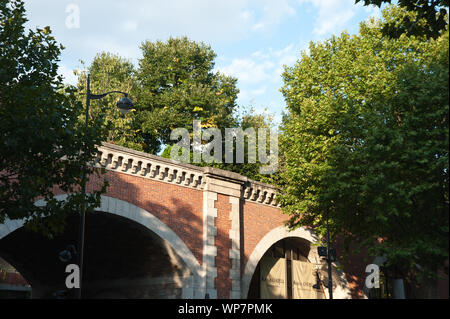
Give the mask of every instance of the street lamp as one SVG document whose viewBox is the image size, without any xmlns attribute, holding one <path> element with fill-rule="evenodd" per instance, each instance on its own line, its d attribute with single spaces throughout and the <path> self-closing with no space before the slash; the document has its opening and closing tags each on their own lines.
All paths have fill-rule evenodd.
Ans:
<svg viewBox="0 0 450 319">
<path fill-rule="evenodd" d="M 79 277 L 80 286 L 77 292 L 77 298 L 81 299 L 82 280 L 83 268 L 84 244 L 85 220 L 86 205 L 85 201 L 86 191 L 86 187 L 85 183 L 86 177 L 86 165 L 83 170 L 83 180 L 82 189 L 83 201 L 81 209 L 79 229 L 78 252 L 78 262 L 80 278 Z M 119 91 L 111 91 L 106 93 L 100 94 L 92 94 L 90 90 L 90 74 L 88 74 L 87 77 L 86 110 L 85 119 L 85 126 L 88 127 L 89 113 L 90 100 L 95 100 L 100 99 L 112 93 L 120 93 L 124 95 L 117 103 L 117 107 L 122 114 L 127 114 L 133 107 L 133 103 L 128 97 L 128 93 L 123 92 Z"/>
</svg>

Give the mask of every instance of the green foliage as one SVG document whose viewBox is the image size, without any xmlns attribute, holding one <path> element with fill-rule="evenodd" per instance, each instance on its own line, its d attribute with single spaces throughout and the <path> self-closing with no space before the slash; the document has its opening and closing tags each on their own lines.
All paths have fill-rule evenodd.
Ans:
<svg viewBox="0 0 450 319">
<path fill-rule="evenodd" d="M 85 107 L 87 74 L 90 73 L 90 86 L 92 94 L 100 94 L 115 90 L 129 93 L 129 97 L 135 102 L 135 96 L 137 95 L 138 85 L 133 64 L 117 55 L 103 52 L 97 54 L 90 66 L 82 71 L 75 71 L 78 76 L 78 99 Z M 118 93 L 114 93 L 108 95 L 101 99 L 95 100 L 91 100 L 90 111 L 90 118 L 96 120 L 101 121 L 103 126 L 108 130 L 107 142 L 142 151 L 143 147 L 139 139 L 139 128 L 136 122 L 136 114 L 135 109 L 125 115 L 121 114 L 116 105 L 117 100 L 123 96 Z M 80 121 L 85 122 L 85 116 L 81 115 Z"/>
<path fill-rule="evenodd" d="M 98 94 L 113 90 L 129 92 L 137 110 L 123 117 L 115 108 L 116 95 L 93 102 L 91 117 L 104 118 L 104 123 L 110 130 L 108 141 L 114 143 L 155 154 L 159 153 L 163 146 L 171 144 L 170 135 L 173 128 L 185 128 L 191 131 L 193 120 L 201 120 L 204 127 L 232 128 L 235 121 L 233 114 L 235 110 L 238 91 L 235 79 L 213 71 L 215 55 L 214 51 L 207 45 L 184 38 L 171 38 L 165 42 L 144 42 L 141 47 L 143 56 L 136 67 L 130 62 L 118 56 L 103 52 L 97 55 L 86 71 L 79 73 L 78 88 L 85 91 L 87 72 L 91 74 L 91 91 Z M 80 101 L 84 100 L 81 94 Z"/>
<path fill-rule="evenodd" d="M 171 131 L 175 128 L 186 128 L 192 134 L 194 120 L 201 120 L 202 129 L 212 127 L 219 128 L 225 139 L 225 128 L 242 127 L 244 130 L 249 127 L 257 128 L 273 128 L 272 118 L 261 115 L 255 115 L 253 109 L 244 109 L 241 117 L 235 116 L 237 109 L 236 101 L 238 92 L 235 79 L 213 71 L 215 55 L 214 51 L 207 45 L 184 38 L 171 38 L 165 42 L 144 42 L 141 47 L 143 55 L 137 67 L 119 56 L 103 52 L 97 55 L 89 67 L 83 72 L 78 72 L 78 98 L 82 103 L 85 98 L 87 73 L 91 73 L 91 92 L 99 94 L 114 90 L 128 92 L 135 105 L 136 110 L 124 116 L 116 109 L 115 102 L 120 97 L 112 95 L 91 102 L 90 118 L 103 121 L 103 126 L 109 130 L 107 141 L 127 147 L 152 153 L 158 153 L 165 147 L 162 157 L 170 157 L 171 146 L 175 143 L 170 138 Z M 228 164 L 224 163 L 194 163 L 203 166 L 212 166 L 237 172 L 255 179 L 262 180 L 265 176 L 259 174 L 260 163 Z"/>
<path fill-rule="evenodd" d="M 256 113 L 254 107 L 242 107 L 242 113 L 237 123 L 237 127 L 239 127 L 244 131 L 249 128 L 253 128 L 257 133 L 259 128 L 267 129 L 268 135 L 270 130 L 275 130 L 275 125 L 273 120 L 273 114 L 267 113 L 267 109 L 265 109 L 263 114 Z M 248 139 L 246 136 L 244 143 L 244 159 L 245 163 L 226 164 L 222 164 L 222 169 L 233 171 L 250 178 L 254 180 L 270 183 L 274 177 L 273 175 L 260 174 L 260 168 L 263 164 L 257 159 L 256 163 L 248 163 Z M 268 152 L 270 145 L 270 140 L 267 135 L 266 146 L 266 153 Z M 256 146 L 256 154 L 258 154 L 259 143 Z"/>
<path fill-rule="evenodd" d="M 98 122 L 93 122 L 88 129 L 77 121 L 83 110 L 81 104 L 76 101 L 75 88 L 63 86 L 62 78 L 57 75 L 59 57 L 62 47 L 54 39 L 49 28 L 31 30 L 25 33 L 24 26 L 26 21 L 23 1 L 12 0 L 0 2 L 0 174 L 0 224 L 7 219 L 26 219 L 26 225 L 47 235 L 61 231 L 68 213 L 79 211 L 84 199 L 79 191 L 84 182 L 81 175 L 86 162 L 92 161 L 97 155 L 96 145 L 101 143 L 104 133 Z M 86 200 L 91 209 L 99 205 L 100 195 L 104 188 L 89 195 Z M 57 201 L 53 193 L 56 188 L 70 194 L 65 202 Z M 37 199 L 46 200 L 46 205 L 38 208 L 34 204 Z M 87 174 L 93 174 L 95 169 L 87 167 Z"/>
<path fill-rule="evenodd" d="M 409 0 L 398 0 L 398 4 L 401 8 L 406 9 L 407 13 L 390 20 L 386 20 L 382 29 L 383 33 L 392 37 L 397 38 L 404 34 L 409 36 L 413 35 L 418 36 L 424 36 L 428 38 L 438 38 L 446 28 L 448 24 L 448 15 L 449 0 L 436 0 L 432 1 L 428 0 L 417 0 L 413 1 Z M 380 7 L 382 3 L 391 3 L 391 0 L 363 0 L 365 6 L 374 5 Z M 362 0 L 355 0 L 356 4 Z"/>
<path fill-rule="evenodd" d="M 184 38 L 171 38 L 166 42 L 158 41 L 154 43 L 147 41 L 142 44 L 143 57 L 139 62 L 137 74 L 141 89 L 138 95 L 138 117 L 142 127 L 142 137 L 144 141 L 144 150 L 155 153 L 159 151 L 162 145 L 170 143 L 170 133 L 173 128 L 185 128 L 191 131 L 193 120 L 201 120 L 204 126 L 221 128 L 230 127 L 234 121 L 233 112 L 235 108 L 238 91 L 235 78 L 213 72 L 215 53 L 209 46 L 189 40 Z"/>
<path fill-rule="evenodd" d="M 289 227 L 316 226 L 319 233 L 324 233 L 324 213 L 329 206 L 332 232 L 344 237 L 346 244 L 353 242 L 359 248 L 366 247 L 372 256 L 386 256 L 388 265 L 393 266 L 405 276 L 410 272 L 430 275 L 448 259 L 449 205 L 448 152 L 449 148 L 448 31 L 435 40 L 403 35 L 396 39 L 385 36 L 379 23 L 372 21 L 361 25 L 359 35 L 351 36 L 345 33 L 321 43 L 311 43 L 308 54 L 303 52 L 299 62 L 283 74 L 285 84 L 282 89 L 290 113 L 284 118 L 282 139 L 283 167 L 280 174 L 281 203 L 285 212 L 290 215 Z M 384 18 L 394 20 L 401 9 L 393 7 L 384 12 Z"/>
<path fill-rule="evenodd" d="M 265 175 L 260 173 L 260 168 L 263 164 L 257 158 L 255 163 L 250 163 L 248 153 L 248 137 L 246 135 L 244 141 L 244 163 L 237 163 L 236 156 L 236 139 L 233 143 L 233 150 L 234 158 L 233 163 L 226 163 L 225 156 L 225 141 L 222 141 L 222 162 L 218 163 L 214 162 L 208 163 L 202 160 L 200 163 L 194 163 L 194 158 L 192 148 L 190 152 L 190 161 L 192 164 L 204 167 L 206 166 L 213 167 L 235 172 L 248 177 L 254 180 L 270 183 L 274 176 Z M 267 129 L 267 133 L 269 134 L 269 130 L 274 130 L 273 115 L 271 114 L 256 114 L 254 107 L 242 107 L 242 113 L 236 121 L 233 128 L 240 128 L 244 131 L 249 128 L 253 128 L 257 134 L 259 128 Z M 166 158 L 170 158 L 173 144 L 166 147 L 161 156 Z M 270 140 L 268 135 L 267 137 L 266 154 L 270 146 Z M 256 146 L 256 154 L 258 154 L 258 143 Z M 221 138 L 225 139 L 225 135 L 223 133 Z M 204 141 L 203 144 L 209 143 Z"/>
</svg>

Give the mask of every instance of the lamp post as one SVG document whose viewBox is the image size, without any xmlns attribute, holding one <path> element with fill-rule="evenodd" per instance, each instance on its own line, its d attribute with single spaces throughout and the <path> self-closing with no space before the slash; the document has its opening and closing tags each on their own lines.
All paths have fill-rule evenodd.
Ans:
<svg viewBox="0 0 450 319">
<path fill-rule="evenodd" d="M 83 201 L 80 214 L 79 234 L 78 245 L 78 259 L 79 273 L 80 277 L 79 280 L 80 286 L 77 292 L 77 298 L 81 299 L 82 282 L 83 266 L 84 246 L 85 224 L 85 219 L 86 205 L 85 201 L 86 191 L 86 163 L 83 169 L 82 189 Z M 89 113 L 90 101 L 93 100 L 100 99 L 112 93 L 120 93 L 124 95 L 117 103 L 117 107 L 122 114 L 128 113 L 133 107 L 133 103 L 128 97 L 128 93 L 123 92 L 119 91 L 111 91 L 106 93 L 100 94 L 92 94 L 90 90 L 90 74 L 88 74 L 87 77 L 86 110 L 85 117 L 85 126 L 88 127 Z"/>
</svg>

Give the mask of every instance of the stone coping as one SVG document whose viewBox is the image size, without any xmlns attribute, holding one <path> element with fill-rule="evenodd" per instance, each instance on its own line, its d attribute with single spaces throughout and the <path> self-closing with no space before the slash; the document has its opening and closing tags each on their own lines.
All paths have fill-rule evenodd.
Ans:
<svg viewBox="0 0 450 319">
<path fill-rule="evenodd" d="M 241 197 L 246 200 L 273 206 L 279 206 L 276 200 L 276 189 L 272 185 L 252 180 L 240 174 L 233 172 L 211 167 L 201 167 L 190 164 L 183 163 L 169 159 L 105 142 L 99 148 L 99 152 L 96 165 L 110 170 L 165 182 L 196 189 L 203 189 L 206 180 L 211 178 L 229 182 L 240 185 L 241 189 Z"/>
</svg>

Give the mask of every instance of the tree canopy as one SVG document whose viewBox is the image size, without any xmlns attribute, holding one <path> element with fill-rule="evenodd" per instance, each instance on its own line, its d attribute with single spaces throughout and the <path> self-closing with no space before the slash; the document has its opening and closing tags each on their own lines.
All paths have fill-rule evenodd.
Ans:
<svg viewBox="0 0 450 319">
<path fill-rule="evenodd" d="M 85 200 L 79 191 L 83 183 L 82 172 L 86 163 L 92 161 L 97 155 L 96 145 L 100 144 L 104 137 L 104 132 L 98 122 L 94 122 L 87 128 L 78 122 L 78 118 L 83 112 L 83 106 L 77 101 L 74 87 L 64 87 L 61 76 L 57 76 L 59 56 L 63 47 L 54 40 L 49 27 L 24 32 L 26 20 L 23 0 L 0 1 L 0 197 L 0 225 L 7 219 L 26 219 L 26 224 L 47 234 L 59 232 L 64 226 L 66 214 L 79 210 L 80 204 Z M 91 209 L 99 204 L 100 194 L 104 188 L 89 195 L 86 200 Z M 54 193 L 56 187 L 69 194 L 66 201 L 56 201 Z M 45 200 L 46 204 L 40 207 L 33 205 L 39 199 Z M 87 167 L 87 174 L 93 173 L 93 167 Z"/>
<path fill-rule="evenodd" d="M 117 98 L 112 95 L 100 100 L 92 101 L 90 117 L 103 120 L 103 125 L 109 130 L 107 141 L 138 150 L 157 154 L 164 148 L 163 157 L 170 157 L 171 146 L 177 142 L 169 139 L 174 128 L 186 128 L 193 137 L 193 120 L 201 121 L 201 129 L 216 128 L 221 130 L 223 140 L 225 136 L 225 128 L 273 128 L 270 117 L 254 114 L 254 110 L 244 109 L 243 114 L 238 116 L 237 93 L 237 79 L 213 71 L 216 55 L 210 46 L 181 37 L 155 42 L 146 41 L 141 44 L 142 56 L 137 66 L 115 54 L 103 52 L 97 54 L 92 63 L 83 71 L 78 71 L 78 80 L 79 100 L 83 101 L 86 88 L 86 74 L 91 73 L 91 90 L 95 93 L 101 93 L 113 90 L 127 91 L 135 104 L 135 111 L 123 116 L 114 108 L 114 102 Z M 207 165 L 235 171 L 256 179 L 262 179 L 262 175 L 257 172 L 262 163 L 225 163 L 224 159 L 222 163 L 192 163 L 199 165 Z"/>
<path fill-rule="evenodd" d="M 233 130 L 240 131 L 243 135 L 243 163 L 238 161 L 238 148 L 239 138 L 233 135 L 232 145 L 229 141 L 233 153 L 232 158 L 232 163 L 227 162 L 226 155 L 227 147 L 226 136 L 226 132 L 222 132 L 222 141 L 221 146 L 222 156 L 220 162 L 207 162 L 202 158 L 198 164 L 194 162 L 193 150 L 195 145 L 191 140 L 190 157 L 191 163 L 200 166 L 206 166 L 218 168 L 235 172 L 248 177 L 254 180 L 270 183 L 275 174 L 268 174 L 261 172 L 264 165 L 275 165 L 276 169 L 278 166 L 278 162 L 262 163 L 258 157 L 260 145 L 259 143 L 258 129 L 264 129 L 266 133 L 266 137 L 265 154 L 270 154 L 271 150 L 273 151 L 274 147 L 272 139 L 277 138 L 273 134 L 275 127 L 273 120 L 273 115 L 269 113 L 257 113 L 253 107 L 241 107 L 241 114 L 237 116 L 233 127 L 229 127 Z M 171 158 L 173 144 L 167 146 L 161 156 L 167 158 Z M 250 143 L 254 143 L 254 162 L 249 155 Z M 245 133 L 255 133 L 254 139 Z M 203 141 L 203 146 L 207 145 L 209 141 Z"/>
<path fill-rule="evenodd" d="M 90 65 L 83 70 L 76 70 L 75 72 L 78 77 L 77 89 L 79 101 L 83 103 L 85 99 L 87 74 L 90 73 L 90 84 L 91 92 L 95 94 L 100 94 L 115 90 L 128 93 L 135 104 L 135 98 L 138 87 L 135 68 L 131 61 L 126 60 L 118 55 L 105 52 L 100 52 L 95 57 Z M 91 101 L 90 112 L 90 118 L 101 122 L 108 132 L 106 141 L 112 143 L 142 151 L 144 146 L 139 140 L 139 130 L 137 126 L 136 114 L 134 110 L 124 116 L 116 107 L 116 101 L 123 96 L 115 93 L 106 96 L 101 99 Z M 84 122 L 84 114 L 79 120 Z"/>
<path fill-rule="evenodd" d="M 352 243 L 361 248 L 367 248 L 370 255 L 387 257 L 387 266 L 393 267 L 405 277 L 433 273 L 448 259 L 449 205 L 448 153 L 449 147 L 449 93 L 448 88 L 449 54 L 448 30 L 436 39 L 427 39 L 403 34 L 397 40 L 382 33 L 382 22 L 373 20 L 362 24 L 358 35 L 350 36 L 346 32 L 322 42 L 311 43 L 308 53 L 304 52 L 296 65 L 285 70 L 283 91 L 289 112 L 284 119 L 281 143 L 284 162 L 279 181 L 280 197 L 284 212 L 290 215 L 289 227 L 293 228 L 306 225 L 316 227 L 319 233 L 324 233 L 325 213 L 328 208 L 332 233 L 341 235 L 347 244 Z M 383 11 L 383 20 L 395 20 L 397 16 L 405 14 L 404 8 L 391 7 Z"/>
<path fill-rule="evenodd" d="M 398 5 L 406 10 L 408 13 L 396 17 L 396 19 L 385 21 L 382 30 L 384 33 L 392 37 L 398 38 L 401 34 L 420 36 L 424 36 L 430 38 L 438 38 L 445 30 L 448 23 L 448 15 L 449 0 L 417 0 L 413 1 L 409 0 L 398 0 Z M 364 0 L 364 5 L 375 5 L 380 7 L 382 3 L 391 3 L 391 0 Z M 362 0 L 355 0 L 356 4 Z"/>
<path fill-rule="evenodd" d="M 130 93 L 136 109 L 125 121 L 111 106 L 111 101 L 103 100 L 96 102 L 94 109 L 105 112 L 107 121 L 114 132 L 109 135 L 109 140 L 125 146 L 156 154 L 160 152 L 163 146 L 170 144 L 170 133 L 173 128 L 186 128 L 192 130 L 193 120 L 201 120 L 203 127 L 216 127 L 221 128 L 232 127 L 235 122 L 233 114 L 237 106 L 236 102 L 238 91 L 235 78 L 224 75 L 218 72 L 213 72 L 214 62 L 216 55 L 209 45 L 192 41 L 185 37 L 153 42 L 147 41 L 142 43 L 141 48 L 143 56 L 136 67 L 130 62 L 116 55 L 104 52 L 97 54 L 92 63 L 87 69 L 91 76 L 92 89 L 98 91 L 105 91 L 122 89 Z M 86 81 L 86 72 L 79 72 L 79 86 L 82 91 Z"/>
</svg>

